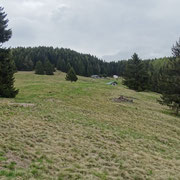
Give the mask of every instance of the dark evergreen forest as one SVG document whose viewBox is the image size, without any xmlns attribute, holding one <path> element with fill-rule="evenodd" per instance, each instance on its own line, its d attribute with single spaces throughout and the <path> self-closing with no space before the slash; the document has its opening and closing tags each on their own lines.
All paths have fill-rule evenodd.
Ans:
<svg viewBox="0 0 180 180">
<path fill-rule="evenodd" d="M 12 48 L 11 50 L 12 54 L 12 58 L 14 59 L 15 64 L 18 71 L 30 71 L 34 70 L 37 62 L 41 61 L 44 65 L 45 61 L 49 60 L 51 64 L 59 70 L 64 71 L 62 72 L 67 72 L 68 66 L 67 68 L 68 63 L 73 67 L 77 75 L 87 76 L 87 77 L 92 75 L 94 74 L 106 76 L 110 76 L 114 75 L 123 76 L 124 73 L 126 68 L 126 64 L 131 60 L 121 60 L 117 62 L 106 62 L 96 57 L 89 54 L 85 54 L 79 53 L 70 49 L 61 48 L 57 48 L 41 46 L 42 47 L 26 47 L 28 48 L 22 47 Z M 159 71 L 169 60 L 174 59 L 171 57 L 167 58 L 163 58 L 150 60 L 145 60 L 143 61 L 147 71 L 155 73 L 158 73 Z"/>
<path fill-rule="evenodd" d="M 68 70 L 68 63 L 72 66 L 75 71 L 77 75 L 87 76 L 87 77 L 92 75 L 95 74 L 105 76 L 111 76 L 115 74 L 122 76 L 124 72 L 126 61 L 112 62 L 109 63 L 99 59 L 95 56 L 93 56 L 89 54 L 85 54 L 79 53 L 70 49 L 61 48 L 45 47 L 30 47 L 26 48 L 22 47 L 17 47 L 19 48 L 15 48 L 11 49 L 12 54 L 12 58 L 14 59 L 15 64 L 18 71 L 30 71 L 34 70 L 37 62 L 41 61 L 43 65 L 47 59 L 57 70 L 61 70 L 63 72 L 67 72 Z"/>
</svg>

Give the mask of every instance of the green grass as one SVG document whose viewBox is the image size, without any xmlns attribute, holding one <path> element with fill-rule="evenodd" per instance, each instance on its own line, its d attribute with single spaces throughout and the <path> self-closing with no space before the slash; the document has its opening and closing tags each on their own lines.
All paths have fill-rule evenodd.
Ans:
<svg viewBox="0 0 180 180">
<path fill-rule="evenodd" d="M 100 79 L 96 80 L 89 78 L 82 77 L 75 83 L 65 81 L 65 74 L 58 72 L 53 76 L 46 76 L 36 75 L 31 72 L 20 72 L 15 75 L 16 80 L 15 85 L 20 91 L 15 99 L 10 99 L 0 98 L 0 179 L 43 179 L 51 180 L 88 179 L 93 180 L 130 179 L 164 179 L 180 179 L 180 118 L 172 115 L 167 108 L 157 103 L 157 99 L 160 95 L 156 93 L 148 92 L 136 92 L 128 89 L 121 84 L 121 80 L 118 80 L 118 86 L 105 85 L 111 80 L 105 79 Z M 135 98 L 133 103 L 115 103 L 112 99 L 121 95 L 128 96 Z M 9 103 L 30 103 L 35 105 L 25 107 Z"/>
</svg>

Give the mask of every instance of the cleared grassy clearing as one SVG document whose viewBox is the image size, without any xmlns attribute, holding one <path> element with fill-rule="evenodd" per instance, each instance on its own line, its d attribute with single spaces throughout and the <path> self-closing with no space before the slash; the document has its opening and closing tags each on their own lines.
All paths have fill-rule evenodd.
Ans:
<svg viewBox="0 0 180 180">
<path fill-rule="evenodd" d="M 55 76 L 41 76 L 35 75 L 31 72 L 20 72 L 16 74 L 16 86 L 21 91 L 15 99 L 0 99 L 0 179 L 7 179 L 104 179 L 176 179 L 180 179 L 180 118 L 171 115 L 167 109 L 156 102 L 158 94 L 146 92 L 140 93 L 130 90 L 121 85 L 120 80 L 118 86 L 105 85 L 110 80 L 94 80 L 89 78 L 79 77 L 79 81 L 75 83 L 66 82 L 64 73 L 57 72 Z M 130 96 L 136 98 L 133 103 L 116 103 L 111 100 L 121 95 Z M 30 103 L 36 105 L 32 107 L 13 106 L 8 103 Z"/>
</svg>

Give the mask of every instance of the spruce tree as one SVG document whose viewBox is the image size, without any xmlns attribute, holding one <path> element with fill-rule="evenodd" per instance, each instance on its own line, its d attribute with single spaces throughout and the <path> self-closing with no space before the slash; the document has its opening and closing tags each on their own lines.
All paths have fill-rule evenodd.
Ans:
<svg viewBox="0 0 180 180">
<path fill-rule="evenodd" d="M 171 60 L 166 67 L 164 67 L 161 77 L 159 78 L 160 84 L 159 82 L 159 87 L 162 94 L 161 98 L 159 101 L 161 104 L 166 105 L 172 108 L 173 111 L 174 109 L 175 114 L 178 115 L 180 108 L 180 41 L 178 42 L 176 42 L 176 44 L 172 49 L 174 55 L 176 59 L 175 60 Z"/>
<path fill-rule="evenodd" d="M 141 61 L 136 53 L 134 53 L 131 60 L 129 60 L 126 66 L 126 69 L 124 73 L 124 79 L 123 84 L 130 88 L 131 89 L 138 91 L 143 91 L 147 89 L 148 79 L 148 75 L 146 71 L 145 70 L 144 63 L 143 65 L 142 59 Z"/>
<path fill-rule="evenodd" d="M 43 65 L 41 61 L 39 61 L 36 63 L 35 70 L 35 74 L 44 75 L 44 69 Z"/>
<path fill-rule="evenodd" d="M 5 14 L 4 9 L 5 8 L 0 7 L 0 46 L 2 46 L 2 44 L 10 39 L 12 35 L 12 33 L 11 29 L 7 29 L 8 23 L 8 19 L 6 19 L 7 14 Z"/>
<path fill-rule="evenodd" d="M 14 98 L 18 93 L 18 89 L 17 91 L 14 87 L 14 74 L 15 72 L 14 63 L 10 55 L 10 49 L 0 48 L 0 95 L 1 97 Z M 0 8 L 0 47 L 2 47 L 2 44 L 7 41 L 11 38 L 12 33 L 11 29 L 7 29 L 8 25 L 8 21 L 6 18 L 7 15 L 5 13 L 3 8 L 1 6 Z"/>
<path fill-rule="evenodd" d="M 175 57 L 180 57 L 180 37 L 178 42 L 177 40 L 175 45 L 173 45 L 172 49 L 172 53 L 174 56 Z"/>
<path fill-rule="evenodd" d="M 47 59 L 44 64 L 44 70 L 46 75 L 54 75 L 54 70 L 53 66 L 48 59 Z"/>
<path fill-rule="evenodd" d="M 72 66 L 66 75 L 66 80 L 68 81 L 72 81 L 70 82 L 74 81 L 77 81 L 78 79 L 74 70 Z"/>
</svg>

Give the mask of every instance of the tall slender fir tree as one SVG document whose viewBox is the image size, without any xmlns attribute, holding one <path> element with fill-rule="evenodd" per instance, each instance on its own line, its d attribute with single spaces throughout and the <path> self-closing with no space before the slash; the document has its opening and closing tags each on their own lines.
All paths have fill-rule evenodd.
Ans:
<svg viewBox="0 0 180 180">
<path fill-rule="evenodd" d="M 123 84 L 127 86 L 131 89 L 138 91 L 143 91 L 147 89 L 148 81 L 148 74 L 145 70 L 144 64 L 142 63 L 142 59 L 141 61 L 136 53 L 134 53 L 131 60 L 129 60 L 128 64 L 127 62 L 127 66 L 124 75 L 124 79 Z"/>
<path fill-rule="evenodd" d="M 10 53 L 10 49 L 0 48 L 0 95 L 1 97 L 14 98 L 18 93 L 18 89 L 17 91 L 14 87 L 14 74 L 15 72 L 14 63 L 11 57 Z M 0 9 L 0 47 L 2 47 L 3 43 L 7 41 L 11 38 L 12 34 L 12 33 L 11 29 L 7 29 L 8 25 L 8 19 L 6 19 L 7 14 L 5 14 L 4 10 L 1 6 Z"/>
<path fill-rule="evenodd" d="M 174 57 L 176 58 L 168 63 L 164 68 L 162 74 L 160 78 L 159 86 L 162 93 L 161 99 L 159 101 L 161 104 L 166 105 L 172 108 L 177 116 L 180 110 L 180 39 L 179 42 L 176 42 L 176 46 L 175 44 L 172 49 Z"/>
</svg>

